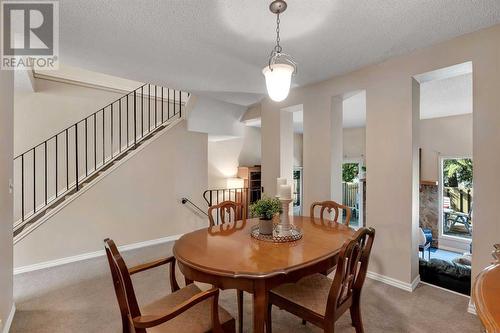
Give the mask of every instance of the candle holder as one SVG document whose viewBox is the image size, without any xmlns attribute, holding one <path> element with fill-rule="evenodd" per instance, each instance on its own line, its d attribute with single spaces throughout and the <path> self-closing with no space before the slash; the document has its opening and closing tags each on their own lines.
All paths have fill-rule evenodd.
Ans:
<svg viewBox="0 0 500 333">
<path fill-rule="evenodd" d="M 282 207 L 282 213 L 280 218 L 280 222 L 276 227 L 275 231 L 278 237 L 284 237 L 291 236 L 292 232 L 292 227 L 290 223 L 289 213 L 289 209 L 290 203 L 294 200 L 290 199 L 286 199 L 280 198 L 281 203 Z"/>
</svg>

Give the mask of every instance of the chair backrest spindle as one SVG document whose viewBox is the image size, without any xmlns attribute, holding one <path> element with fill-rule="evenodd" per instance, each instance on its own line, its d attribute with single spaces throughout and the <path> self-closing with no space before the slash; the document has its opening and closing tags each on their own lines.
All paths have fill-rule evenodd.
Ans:
<svg viewBox="0 0 500 333">
<path fill-rule="evenodd" d="M 311 205 L 310 210 L 310 216 L 315 218 L 315 208 L 319 206 L 320 210 L 319 218 L 324 220 L 324 215 L 325 211 L 330 215 L 334 212 L 333 222 L 338 222 L 341 212 L 344 211 L 346 212 L 346 216 L 344 222 L 345 225 L 349 226 L 350 219 L 351 215 L 351 211 L 350 207 L 340 204 L 334 201 L 324 201 L 320 202 L 315 202 Z M 340 220 L 342 221 L 342 217 Z"/>
<path fill-rule="evenodd" d="M 211 206 L 208 210 L 208 215 L 211 228 L 212 227 L 218 224 L 223 224 L 229 222 L 235 222 L 241 219 L 245 220 L 246 214 L 245 209 L 242 203 L 238 203 L 233 201 L 224 201 L 216 205 Z M 216 214 L 217 224 L 214 218 L 214 212 Z M 228 218 L 228 220 L 225 219 Z"/>
<path fill-rule="evenodd" d="M 335 314 L 343 313 L 342 308 L 350 306 L 354 296 L 359 297 L 363 285 L 366 277 L 369 259 L 376 231 L 372 228 L 360 228 L 351 239 L 345 242 L 340 252 L 333 282 L 331 287 L 327 304 L 326 317 L 331 316 L 335 316 Z M 338 318 L 329 318 L 335 320 Z"/>
</svg>

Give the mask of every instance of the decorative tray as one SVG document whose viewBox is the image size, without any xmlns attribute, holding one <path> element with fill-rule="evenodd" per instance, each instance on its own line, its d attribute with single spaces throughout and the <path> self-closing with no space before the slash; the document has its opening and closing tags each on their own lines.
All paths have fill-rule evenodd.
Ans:
<svg viewBox="0 0 500 333">
<path fill-rule="evenodd" d="M 256 239 L 269 242 L 281 243 L 292 242 L 296 241 L 302 238 L 303 235 L 302 230 L 292 225 L 289 235 L 280 235 L 276 230 L 276 225 L 272 234 L 267 235 L 259 233 L 259 226 L 257 225 L 252 227 L 251 232 L 251 236 Z"/>
</svg>

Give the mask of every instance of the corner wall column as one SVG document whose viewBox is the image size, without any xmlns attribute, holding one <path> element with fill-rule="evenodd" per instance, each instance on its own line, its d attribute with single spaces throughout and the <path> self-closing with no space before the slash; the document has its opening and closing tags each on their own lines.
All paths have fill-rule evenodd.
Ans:
<svg viewBox="0 0 500 333">
<path fill-rule="evenodd" d="M 293 178 L 293 116 L 292 112 L 285 111 L 280 109 L 279 104 L 269 101 L 263 101 L 261 106 L 262 134 L 262 185 L 264 188 L 264 194 L 268 196 L 272 196 L 276 195 L 276 178 L 283 177 L 288 179 L 289 184 L 292 184 Z"/>
<path fill-rule="evenodd" d="M 330 130 L 331 136 L 330 146 L 331 162 L 331 199 L 339 203 L 342 203 L 342 175 L 343 153 L 343 98 L 339 96 L 337 97 L 332 97 L 331 114 L 330 124 L 331 128 Z"/>
<path fill-rule="evenodd" d="M 315 201 L 330 200 L 330 199 L 341 202 L 342 198 L 342 180 L 341 175 L 343 150 L 342 145 L 342 99 L 338 97 L 333 98 L 328 95 L 311 95 L 306 96 L 303 106 L 304 119 L 303 150 L 304 178 L 304 215 L 309 213 L 308 207 Z"/>
</svg>

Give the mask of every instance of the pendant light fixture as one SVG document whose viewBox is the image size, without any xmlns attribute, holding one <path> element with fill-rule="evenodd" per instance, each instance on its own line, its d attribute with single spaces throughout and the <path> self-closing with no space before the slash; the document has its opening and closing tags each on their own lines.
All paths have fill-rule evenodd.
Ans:
<svg viewBox="0 0 500 333">
<path fill-rule="evenodd" d="M 268 64 L 262 71 L 265 77 L 268 94 L 273 101 L 280 102 L 286 99 L 289 93 L 292 75 L 296 74 L 297 70 L 297 64 L 290 55 L 282 52 L 282 48 L 280 44 L 280 15 L 287 9 L 287 3 L 283 0 L 274 0 L 269 7 L 270 11 L 277 16 L 276 25 L 277 23 L 276 32 L 276 44 L 270 55 Z"/>
</svg>

